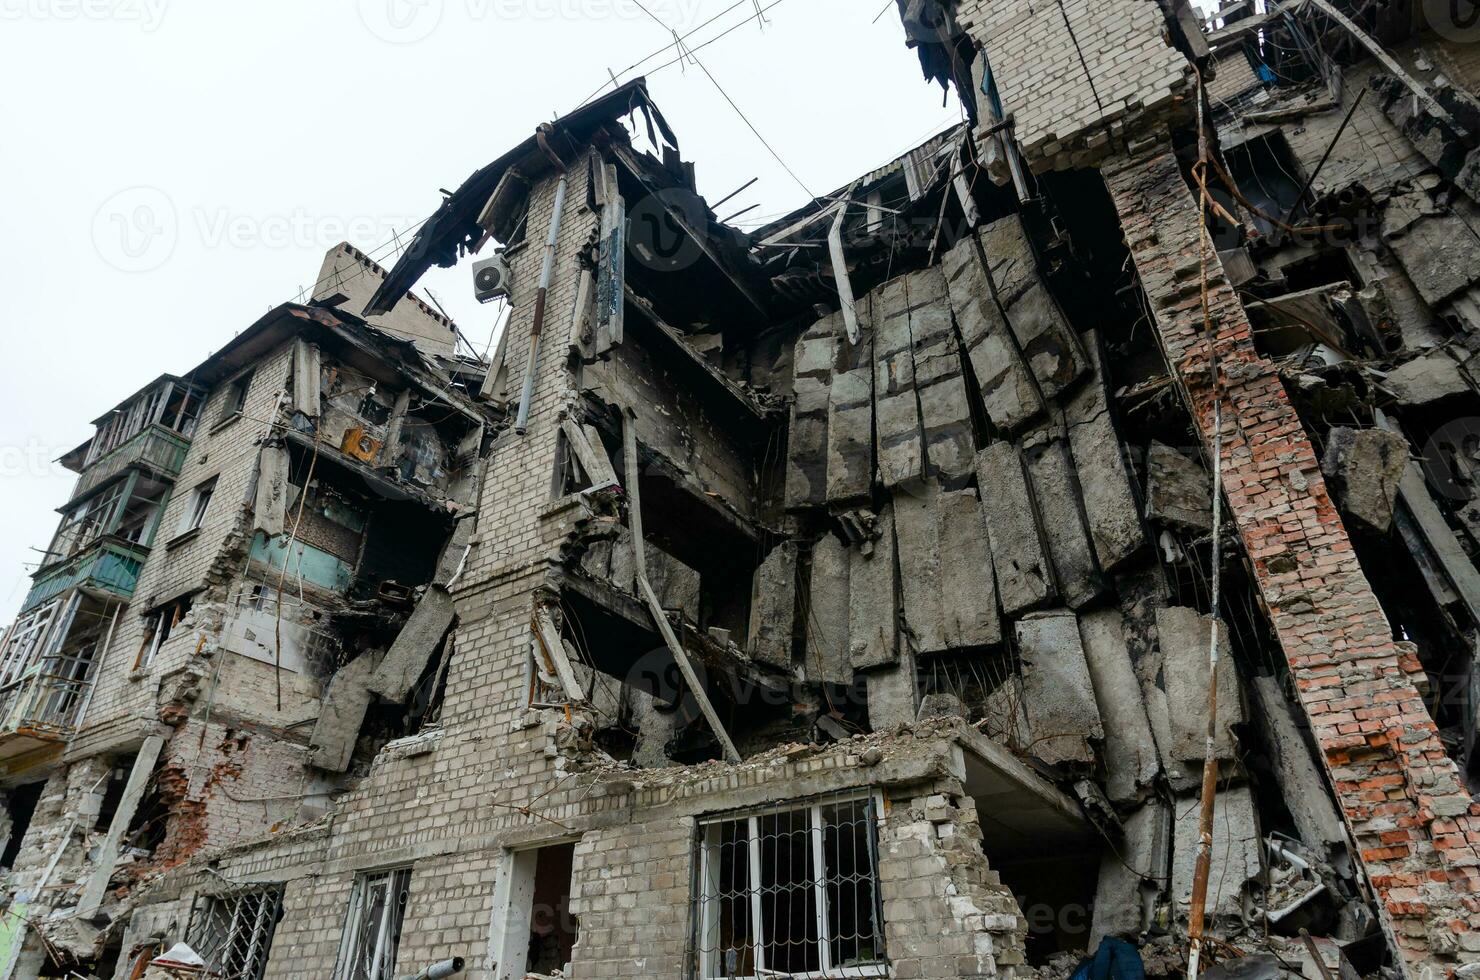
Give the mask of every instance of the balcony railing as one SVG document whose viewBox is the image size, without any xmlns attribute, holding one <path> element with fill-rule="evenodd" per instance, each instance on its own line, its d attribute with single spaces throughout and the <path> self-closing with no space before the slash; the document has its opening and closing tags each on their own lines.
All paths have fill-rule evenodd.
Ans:
<svg viewBox="0 0 1480 980">
<path fill-rule="evenodd" d="M 93 543 L 80 553 L 53 567 L 44 569 L 33 585 L 22 607 L 24 612 L 76 585 L 102 590 L 123 598 L 131 597 L 149 549 L 132 543 L 106 537 Z"/>
<path fill-rule="evenodd" d="M 158 423 L 150 426 L 87 466 L 79 478 L 71 499 L 80 498 L 130 466 L 140 464 L 165 477 L 172 478 L 178 475 L 191 441 Z"/>
<path fill-rule="evenodd" d="M 87 683 L 87 679 L 79 680 L 56 674 L 36 672 L 0 689 L 0 740 L 8 740 L 14 736 L 23 736 L 44 741 L 62 740 L 71 734 Z"/>
</svg>

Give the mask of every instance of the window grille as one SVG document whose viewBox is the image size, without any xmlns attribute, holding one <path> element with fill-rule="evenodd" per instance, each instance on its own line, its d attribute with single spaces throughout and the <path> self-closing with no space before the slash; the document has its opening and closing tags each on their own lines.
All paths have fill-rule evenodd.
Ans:
<svg viewBox="0 0 1480 980">
<path fill-rule="evenodd" d="M 356 877 L 333 980 L 394 980 L 394 967 L 409 890 L 410 868 L 360 874 Z"/>
<path fill-rule="evenodd" d="M 700 979 L 886 977 L 888 972 L 877 883 L 877 800 L 871 795 L 858 794 L 821 801 L 808 806 L 718 818 L 701 824 L 695 923 L 698 975 Z"/>
<path fill-rule="evenodd" d="M 275 928 L 281 913 L 283 885 L 273 885 L 205 898 L 203 904 L 198 904 L 192 916 L 187 942 L 206 962 L 205 974 L 227 980 L 259 980 L 264 974 Z"/>
</svg>

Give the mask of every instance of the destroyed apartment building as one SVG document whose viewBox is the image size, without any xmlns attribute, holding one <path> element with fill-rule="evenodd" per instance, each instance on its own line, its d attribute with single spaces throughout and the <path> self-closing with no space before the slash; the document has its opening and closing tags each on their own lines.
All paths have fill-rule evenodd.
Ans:
<svg viewBox="0 0 1480 980">
<path fill-rule="evenodd" d="M 65 461 L 79 480 L 0 654 L 0 774 L 7 831 L 0 978 L 189 975 L 376 980 L 451 972 L 479 978 L 1065 977 L 1090 954 L 1099 977 L 1135 958 L 1149 976 L 1436 977 L 1480 970 L 1480 388 L 1480 45 L 1419 0 L 1240 1 L 1210 14 L 1175 0 L 1007 5 L 1004 0 L 898 0 L 908 51 L 962 108 L 963 123 L 763 228 L 722 223 L 641 78 L 540 127 L 446 196 L 388 271 L 347 243 L 329 252 L 309 300 L 277 307 L 185 374 L 162 376 L 107 413 Z M 462 263 L 478 296 L 509 308 L 495 351 L 459 354 L 457 326 L 411 292 L 427 268 Z"/>
</svg>

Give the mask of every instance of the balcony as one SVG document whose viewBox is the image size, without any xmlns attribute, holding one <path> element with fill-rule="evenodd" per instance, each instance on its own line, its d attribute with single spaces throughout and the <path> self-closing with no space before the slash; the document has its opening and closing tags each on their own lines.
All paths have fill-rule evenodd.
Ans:
<svg viewBox="0 0 1480 980">
<path fill-rule="evenodd" d="M 103 537 L 93 542 L 83 550 L 63 561 L 41 569 L 22 607 L 23 611 L 29 610 L 75 586 L 80 586 L 87 590 L 104 592 L 126 599 L 132 595 L 149 549 L 140 545 L 111 537 Z"/>
<path fill-rule="evenodd" d="M 71 499 L 81 498 L 131 466 L 139 466 L 164 479 L 172 481 L 180 471 L 191 441 L 161 424 L 153 424 L 85 467 L 73 491 Z"/>
<path fill-rule="evenodd" d="M 65 742 L 72 732 L 78 710 L 85 692 L 87 680 L 71 678 L 62 674 L 47 672 L 45 664 L 30 674 L 0 690 L 0 760 L 7 760 Z"/>
</svg>

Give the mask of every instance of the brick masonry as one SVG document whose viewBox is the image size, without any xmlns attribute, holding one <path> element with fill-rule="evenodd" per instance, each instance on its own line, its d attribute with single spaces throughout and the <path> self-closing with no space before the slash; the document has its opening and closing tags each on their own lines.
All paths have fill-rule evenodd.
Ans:
<svg viewBox="0 0 1480 980">
<path fill-rule="evenodd" d="M 1418 691 L 1424 674 L 1413 648 L 1397 641 L 1362 570 L 1324 482 L 1315 453 L 1272 363 L 1256 351 L 1245 312 L 1214 256 L 1209 265 L 1209 298 L 1223 389 L 1222 469 L 1228 507 L 1249 557 L 1349 829 L 1354 836 L 1383 920 L 1414 974 L 1429 977 L 1480 957 L 1480 805 L 1472 804 Z M 1105 173 L 1139 277 L 1155 313 L 1159 341 L 1211 453 L 1214 404 L 1200 295 L 1199 212 L 1173 155 L 1164 149 L 1149 158 L 1119 162 Z"/>
<path fill-rule="evenodd" d="M 1077 0 L 1036 4 L 1010 3 L 1005 0 L 963 0 L 956 11 L 960 23 L 988 55 L 1005 112 L 1015 115 L 1014 135 L 1033 171 L 1087 166 L 1113 152 L 1124 138 L 1174 110 L 1191 77 L 1188 61 L 1164 38 L 1165 19 L 1157 3 L 1147 0 L 1109 4 Z"/>
</svg>

